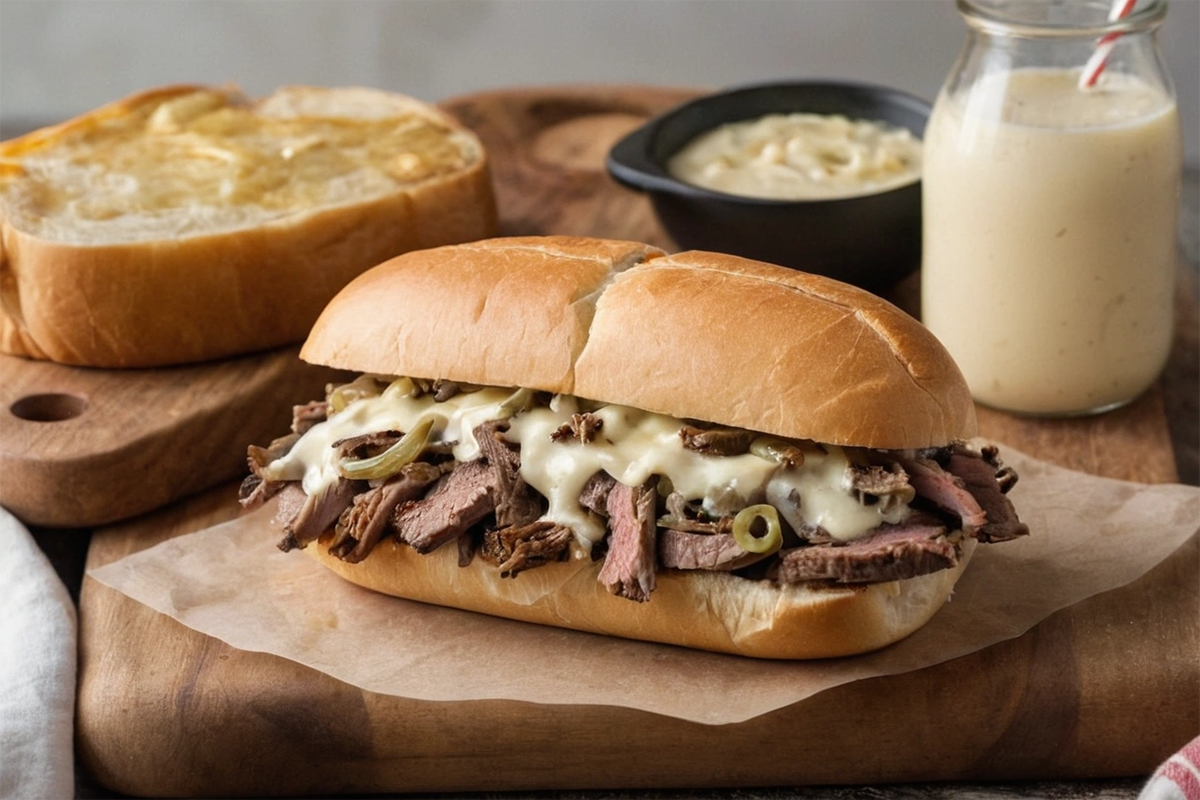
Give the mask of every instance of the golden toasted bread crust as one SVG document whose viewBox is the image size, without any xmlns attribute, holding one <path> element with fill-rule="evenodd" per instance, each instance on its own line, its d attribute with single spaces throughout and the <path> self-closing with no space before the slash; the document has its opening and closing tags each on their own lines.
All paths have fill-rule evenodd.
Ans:
<svg viewBox="0 0 1200 800">
<path fill-rule="evenodd" d="M 399 253 L 494 235 L 497 221 L 486 155 L 478 139 L 440 111 L 408 97 L 373 90 L 288 87 L 253 105 L 235 90 L 185 86 L 146 91 L 61 124 L 0 144 L 0 351 L 80 365 L 107 367 L 144 367 L 195 362 L 266 349 L 302 340 L 328 300 L 357 274 Z M 118 234 L 92 218 L 77 222 L 60 208 L 51 226 L 38 227 L 37 190 L 23 175 L 25 169 L 54 170 L 58 152 L 87 156 L 90 131 L 197 96 L 278 120 L 316 114 L 364 126 L 392 114 L 424 119 L 439 127 L 462 155 L 462 167 L 430 178 L 359 196 L 351 185 L 332 197 L 301 207 L 276 209 L 268 220 L 248 205 L 222 209 L 235 217 L 245 208 L 245 224 L 213 223 L 203 208 L 181 223 L 178 235 L 165 234 L 149 208 L 141 225 L 124 214 Z M 88 196 L 103 196 L 99 185 Z"/>
<path fill-rule="evenodd" d="M 974 407 L 964 380 L 946 351 L 921 324 L 877 296 L 830 279 L 722 254 L 689 252 L 668 256 L 638 243 L 570 237 L 497 238 L 401 256 L 361 276 L 329 303 L 301 351 L 306 360 L 343 369 L 546 390 L 785 436 L 834 444 L 890 449 L 931 447 L 976 435 Z"/>
</svg>

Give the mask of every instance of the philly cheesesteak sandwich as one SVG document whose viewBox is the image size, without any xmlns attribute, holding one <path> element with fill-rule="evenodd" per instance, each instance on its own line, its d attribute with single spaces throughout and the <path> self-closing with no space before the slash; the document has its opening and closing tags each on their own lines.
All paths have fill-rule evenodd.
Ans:
<svg viewBox="0 0 1200 800">
<path fill-rule="evenodd" d="M 935 339 L 916 322 L 878 297 L 828 279 L 724 255 L 694 252 L 670 256 L 638 243 L 565 237 L 530 237 L 486 241 L 410 253 L 381 265 L 353 282 L 327 307 L 304 347 L 302 358 L 364 374 L 295 410 L 291 434 L 250 451 L 241 502 L 251 508 L 275 497 L 281 549 L 304 549 L 348 580 L 389 594 L 522 620 L 757 657 L 810 658 L 857 653 L 887 645 L 923 625 L 948 597 L 977 543 L 1001 542 L 1027 533 L 1006 494 L 1017 479 L 992 446 L 973 443 L 975 412 L 961 374 Z"/>
</svg>

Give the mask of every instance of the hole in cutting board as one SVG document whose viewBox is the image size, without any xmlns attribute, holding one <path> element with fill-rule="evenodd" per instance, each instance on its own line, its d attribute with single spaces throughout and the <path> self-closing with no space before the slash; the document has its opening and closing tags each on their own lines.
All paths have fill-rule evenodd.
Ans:
<svg viewBox="0 0 1200 800">
<path fill-rule="evenodd" d="M 18 418 L 38 422 L 56 422 L 78 417 L 86 410 L 88 403 L 86 398 L 75 395 L 59 393 L 49 393 L 45 394 L 29 395 L 16 400 L 10 407 L 11 413 Z"/>
</svg>

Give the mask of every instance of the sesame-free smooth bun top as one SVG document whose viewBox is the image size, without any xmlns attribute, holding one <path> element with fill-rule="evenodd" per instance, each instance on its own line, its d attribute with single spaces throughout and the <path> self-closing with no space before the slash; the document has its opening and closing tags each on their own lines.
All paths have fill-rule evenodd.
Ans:
<svg viewBox="0 0 1200 800">
<path fill-rule="evenodd" d="M 406 254 L 369 271 L 343 290 L 325 310 L 301 352 L 305 360 L 358 371 L 541 389 L 784 436 L 837 444 L 893 449 L 934 446 L 976 434 L 974 407 L 963 377 L 944 348 L 920 323 L 875 295 L 830 279 L 728 255 L 695 251 L 667 256 L 642 244 L 573 237 L 529 237 L 484 241 Z"/>
<path fill-rule="evenodd" d="M 976 434 L 975 408 L 964 379 L 946 350 L 924 326 L 888 302 L 868 292 L 828 278 L 722 254 L 692 251 L 653 261 L 641 269 L 618 277 L 601 298 L 587 346 L 576 366 L 576 394 L 604 399 L 624 397 L 641 408 L 787 436 L 837 444 L 893 449 L 934 446 Z"/>
<path fill-rule="evenodd" d="M 519 386 L 554 392 L 572 393 L 574 364 L 585 345 L 598 298 L 616 274 L 663 252 L 642 243 L 570 237 L 511 237 L 417 251 L 393 259 L 361 275 L 338 294 L 320 316 L 301 352 L 304 360 L 363 372 L 449 379 L 498 386 Z"/>
</svg>

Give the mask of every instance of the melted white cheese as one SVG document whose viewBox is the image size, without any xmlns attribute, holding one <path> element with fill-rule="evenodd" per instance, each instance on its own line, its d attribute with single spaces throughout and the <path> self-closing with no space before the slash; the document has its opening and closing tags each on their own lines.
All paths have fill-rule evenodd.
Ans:
<svg viewBox="0 0 1200 800">
<path fill-rule="evenodd" d="M 589 477 L 602 470 L 625 485 L 641 485 L 654 474 L 663 477 L 688 500 L 701 500 L 706 511 L 714 515 L 729 514 L 766 499 L 795 527 L 805 524 L 822 527 L 837 539 L 853 539 L 884 522 L 899 522 L 909 513 L 906 505 L 883 514 L 879 506 L 863 506 L 850 489 L 845 452 L 839 447 L 824 445 L 825 453 L 807 451 L 803 465 L 791 469 L 755 455 L 708 456 L 684 448 L 679 432 L 685 423 L 676 418 L 611 404 L 592 411 L 604 425 L 587 445 L 572 438 L 556 443 L 551 435 L 581 410 L 576 398 L 558 394 L 547 407 L 537 407 L 514 416 L 505 437 L 521 447 L 521 475 L 528 484 L 548 499 L 549 507 L 544 519 L 569 526 L 585 548 L 604 537 L 605 523 L 579 504 L 578 498 Z M 481 454 L 472 430 L 484 422 L 509 415 L 504 405 L 514 390 L 489 388 L 436 402 L 431 395 L 412 396 L 412 382 L 399 378 L 379 396 L 354 400 L 345 409 L 307 431 L 288 454 L 272 463 L 264 474 L 274 480 L 301 480 L 306 493 L 312 494 L 335 482 L 340 475 L 335 441 L 382 430 L 408 431 L 426 418 L 434 418 L 430 442 L 457 442 L 453 449 L 456 460 L 471 461 Z"/>
<path fill-rule="evenodd" d="M 346 438 L 386 430 L 408 431 L 427 418 L 434 420 L 430 435 L 430 442 L 457 442 L 452 451 L 457 461 L 470 461 L 479 457 L 480 451 L 472 431 L 483 422 L 507 416 L 501 405 L 513 394 L 512 390 L 488 388 L 476 392 L 460 394 L 442 402 L 436 402 L 430 394 L 412 397 L 413 385 L 409 379 L 399 379 L 391 384 L 381 395 L 354 400 L 344 409 L 308 430 L 286 455 L 271 463 L 264 475 L 274 480 L 301 480 L 305 493 L 311 495 L 335 483 L 340 476 L 339 461 L 334 443 Z"/>
<path fill-rule="evenodd" d="M 850 197 L 887 191 L 920 179 L 923 143 L 906 129 L 870 120 L 852 119 L 839 115 L 793 113 L 775 114 L 725 124 L 698 135 L 668 161 L 669 173 L 688 183 L 736 195 L 785 200 L 808 200 Z"/>
<path fill-rule="evenodd" d="M 653 475 L 668 477 L 674 490 L 683 494 L 688 500 L 703 499 L 707 505 L 723 501 L 739 508 L 752 503 L 777 465 L 754 455 L 706 456 L 684 448 L 679 432 L 684 423 L 675 418 L 610 404 L 591 413 L 603 420 L 603 426 L 592 441 L 584 445 L 576 440 L 553 442 L 550 435 L 579 411 L 576 399 L 557 395 L 549 408 L 536 408 L 513 419 L 507 438 L 521 444 L 521 473 L 527 483 L 550 500 L 546 519 L 571 526 L 578 536 L 594 542 L 603 537 L 604 525 L 578 504 L 578 498 L 589 477 L 601 469 L 625 485 L 640 485 Z M 738 501 L 725 498 L 731 492 Z"/>
</svg>

